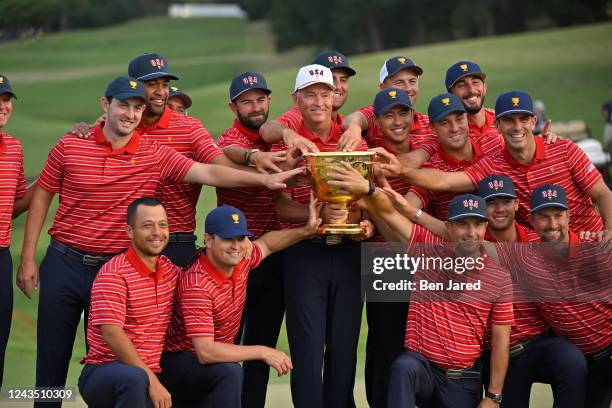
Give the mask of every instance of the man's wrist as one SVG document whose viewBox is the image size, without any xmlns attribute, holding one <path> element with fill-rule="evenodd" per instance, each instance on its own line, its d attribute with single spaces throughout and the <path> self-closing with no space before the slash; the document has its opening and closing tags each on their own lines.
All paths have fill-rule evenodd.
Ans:
<svg viewBox="0 0 612 408">
<path fill-rule="evenodd" d="M 492 392 L 489 390 L 488 389 L 485 393 L 485 397 L 489 399 L 498 404 L 501 404 L 503 398 L 502 397 L 501 390 L 497 392 Z"/>
</svg>

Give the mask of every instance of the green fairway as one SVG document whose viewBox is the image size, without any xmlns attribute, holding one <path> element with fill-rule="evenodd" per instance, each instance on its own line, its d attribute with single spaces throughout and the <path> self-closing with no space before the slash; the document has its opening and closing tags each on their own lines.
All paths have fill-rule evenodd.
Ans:
<svg viewBox="0 0 612 408">
<path fill-rule="evenodd" d="M 19 41 L 0 44 L 0 71 L 8 75 L 19 98 L 14 104 L 13 116 L 6 130 L 20 139 L 24 146 L 27 175 L 33 177 L 38 174 L 51 147 L 72 124 L 79 121 L 93 121 L 101 112 L 98 101 L 106 85 L 114 76 L 126 74 L 129 60 L 142 51 L 158 51 L 168 58 L 173 70 L 182 79 L 176 83 L 192 97 L 194 105 L 189 114 L 202 120 L 215 137 L 231 124 L 233 118 L 227 106 L 228 81 L 238 72 L 249 69 L 263 72 L 273 92 L 272 117 L 291 107 L 290 93 L 293 88 L 297 68 L 312 57 L 312 50 L 304 49 L 282 55 L 274 54 L 271 37 L 264 25 L 234 20 L 175 20 L 159 17 L 133 21 L 114 27 L 49 35 L 39 40 Z M 359 74 L 351 79 L 351 93 L 343 114 L 370 103 L 378 88 L 378 71 L 385 58 L 396 55 L 408 56 L 424 69 L 417 109 L 425 112 L 429 98 L 445 90 L 443 84 L 446 67 L 461 59 L 469 59 L 479 63 L 487 75 L 488 89 L 487 106 L 492 106 L 498 93 L 512 89 L 520 89 L 545 102 L 547 116 L 554 120 L 583 119 L 598 138 L 604 125 L 599 113 L 600 103 L 612 97 L 612 23 L 581 27 L 438 44 L 350 57 L 350 63 Z M 15 287 L 15 310 L 5 369 L 5 386 L 30 386 L 34 383 L 36 306 L 37 298 L 29 301 Z M 79 330 L 70 370 L 68 386 L 75 386 L 80 369 L 78 361 L 84 353 L 83 332 Z M 202 215 L 215 204 L 213 189 L 204 189 L 200 201 L 198 231 L 202 228 Z M 14 222 L 13 257 L 17 264 L 22 241 L 24 216 Z M 363 377 L 364 349 L 367 326 L 364 318 L 359 351 L 357 377 Z M 38 254 L 40 260 L 49 240 L 44 228 Z M 279 342 L 282 349 L 288 351 L 285 333 Z M 287 383 L 288 377 L 278 379 L 272 374 L 272 382 Z"/>
</svg>

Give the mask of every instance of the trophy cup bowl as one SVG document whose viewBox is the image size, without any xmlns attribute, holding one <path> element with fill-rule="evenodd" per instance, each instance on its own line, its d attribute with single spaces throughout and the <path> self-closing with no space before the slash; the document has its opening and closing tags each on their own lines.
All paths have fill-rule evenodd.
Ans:
<svg viewBox="0 0 612 408">
<path fill-rule="evenodd" d="M 313 192 L 319 201 L 330 203 L 337 203 L 342 204 L 346 210 L 352 202 L 359 200 L 361 196 L 342 191 L 341 187 L 330 185 L 328 183 L 328 174 L 332 166 L 341 166 L 341 162 L 347 162 L 361 174 L 366 180 L 371 180 L 373 169 L 375 152 L 363 151 L 355 152 L 326 152 L 306 153 L 305 158 L 306 166 Z M 346 235 L 358 235 L 364 233 L 364 229 L 357 224 L 349 224 L 346 218 L 343 222 L 332 224 L 323 224 L 319 227 L 318 234 L 327 236 L 334 235 L 339 236 Z M 332 243 L 329 239 L 327 243 Z"/>
</svg>

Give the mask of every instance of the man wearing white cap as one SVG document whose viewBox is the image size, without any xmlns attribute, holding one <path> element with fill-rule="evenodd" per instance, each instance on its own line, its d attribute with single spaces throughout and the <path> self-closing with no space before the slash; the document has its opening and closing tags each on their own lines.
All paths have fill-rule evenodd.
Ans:
<svg viewBox="0 0 612 408">
<path fill-rule="evenodd" d="M 295 407 L 354 407 L 353 391 L 357 348 L 361 318 L 360 259 L 358 242 L 344 238 L 340 244 L 329 246 L 320 238 L 305 240 L 286 249 L 283 255 L 283 265 L 287 330 L 294 369 L 291 376 L 292 401 Z M 297 75 L 293 98 L 303 117 L 304 122 L 298 133 L 316 145 L 319 151 L 336 151 L 336 146 L 342 132 L 340 127 L 332 121 L 334 89 L 333 78 L 330 69 L 321 65 L 313 64 L 301 68 Z M 311 189 L 309 185 L 301 185 L 282 191 L 277 200 L 277 212 L 283 229 L 303 224 L 308 216 L 308 205 Z M 347 213 L 332 204 L 326 204 L 320 212 L 324 223 L 342 220 Z M 366 224 L 359 209 L 349 211 L 349 222 Z M 272 150 L 285 150 L 285 143 L 279 142 Z M 358 150 L 367 150 L 366 142 L 362 140 Z"/>
</svg>

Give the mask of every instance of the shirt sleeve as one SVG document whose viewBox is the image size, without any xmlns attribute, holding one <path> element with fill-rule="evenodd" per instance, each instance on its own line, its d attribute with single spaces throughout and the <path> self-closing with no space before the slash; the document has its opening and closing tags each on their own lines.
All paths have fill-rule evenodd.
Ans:
<svg viewBox="0 0 612 408">
<path fill-rule="evenodd" d="M 243 135 L 238 131 L 234 128 L 228 128 L 222 133 L 217 142 L 219 147 L 222 148 L 231 146 L 235 146 L 245 148 L 251 148 L 251 144 L 248 138 Z"/>
<path fill-rule="evenodd" d="M 205 337 L 214 338 L 213 300 L 210 292 L 202 287 L 200 280 L 196 275 L 188 277 L 185 281 L 185 285 L 182 289 L 180 308 L 184 318 L 185 328 L 185 332 L 188 338 L 192 338 Z"/>
<path fill-rule="evenodd" d="M 164 182 L 182 183 L 185 176 L 189 170 L 196 162 L 186 157 L 169 147 L 165 146 L 158 146 L 157 154 L 159 159 L 160 179 Z"/>
<path fill-rule="evenodd" d="M 429 190 L 427 190 L 417 187 L 411 187 L 409 191 L 413 193 L 418 197 L 422 204 L 422 208 L 427 208 L 432 201 L 434 194 L 434 193 Z"/>
<path fill-rule="evenodd" d="M 25 196 L 26 184 L 24 169 L 23 150 L 21 146 L 20 147 L 19 162 L 19 166 L 17 184 L 15 195 L 15 200 L 21 199 Z"/>
<path fill-rule="evenodd" d="M 251 252 L 251 255 L 247 262 L 248 262 L 248 267 L 249 269 L 253 269 L 257 267 L 261 263 L 262 259 L 262 254 L 261 250 L 259 246 L 256 242 L 253 242 L 253 248 Z"/>
<path fill-rule="evenodd" d="M 201 163 L 209 163 L 216 157 L 223 154 L 223 152 L 216 143 L 207 129 L 200 125 L 196 126 L 195 123 L 191 130 L 194 150 L 194 160 L 195 160 Z"/>
<path fill-rule="evenodd" d="M 376 142 L 377 136 L 380 130 L 375 120 L 374 110 L 372 105 L 370 105 L 359 109 L 358 111 L 363 114 L 366 120 L 368 127 L 364 135 L 365 140 L 370 147 L 376 147 Z"/>
<path fill-rule="evenodd" d="M 497 299 L 493 304 L 491 319 L 492 324 L 503 325 L 510 325 L 514 322 L 513 303 L 512 305 L 513 295 L 513 287 L 509 272 L 504 268 L 495 265 L 495 273 L 499 275 L 497 287 L 499 287 L 499 295 Z"/>
<path fill-rule="evenodd" d="M 277 118 L 275 120 L 280 124 L 295 131 L 299 130 L 303 124 L 303 118 L 298 108 L 294 107 Z"/>
<path fill-rule="evenodd" d="M 112 262 L 107 264 L 99 272 L 94 282 L 92 289 L 90 312 L 89 320 L 93 326 L 110 325 L 124 326 L 126 314 L 127 292 L 127 285 L 123 277 L 110 269 L 116 264 Z"/>
<path fill-rule="evenodd" d="M 602 178 L 602 176 L 599 171 L 586 155 L 584 151 L 574 143 L 569 140 L 566 152 L 566 162 L 570 168 L 570 171 L 573 179 L 580 189 L 586 192 L 588 190 Z"/>
<path fill-rule="evenodd" d="M 489 158 L 485 158 L 470 166 L 463 170 L 470 179 L 474 187 L 477 188 L 479 181 L 485 178 L 490 175 L 495 174 L 495 173 L 491 165 L 491 159 L 499 158 L 499 156 L 490 156 Z"/>
<path fill-rule="evenodd" d="M 64 160 L 65 138 L 61 138 L 55 146 L 51 150 L 42 171 L 37 180 L 39 186 L 49 192 L 56 194 L 60 192 L 64 175 Z"/>
</svg>

